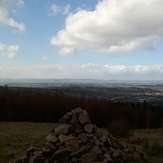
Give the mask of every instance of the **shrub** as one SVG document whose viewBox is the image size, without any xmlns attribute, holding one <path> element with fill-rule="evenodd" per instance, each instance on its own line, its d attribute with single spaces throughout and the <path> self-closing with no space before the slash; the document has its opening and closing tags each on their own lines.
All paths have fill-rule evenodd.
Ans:
<svg viewBox="0 0 163 163">
<path fill-rule="evenodd" d="M 146 139 L 143 145 L 143 147 L 144 151 L 148 154 L 146 155 L 153 156 L 158 156 L 163 155 L 163 145 L 161 141 L 157 140 L 158 139 L 152 140 Z"/>
<path fill-rule="evenodd" d="M 129 135 L 129 128 L 127 122 L 123 120 L 116 120 L 112 121 L 110 124 L 109 122 L 108 128 L 110 133 L 115 137 L 128 137 Z"/>
</svg>

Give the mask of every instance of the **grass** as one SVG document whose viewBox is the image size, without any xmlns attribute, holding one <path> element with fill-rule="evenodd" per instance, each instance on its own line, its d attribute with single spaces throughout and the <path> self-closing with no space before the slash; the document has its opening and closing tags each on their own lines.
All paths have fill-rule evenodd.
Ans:
<svg viewBox="0 0 163 163">
<path fill-rule="evenodd" d="M 0 122 L 0 163 L 7 163 L 16 156 L 20 154 L 22 152 L 26 151 L 26 149 L 30 147 L 31 144 L 35 145 L 40 146 L 45 142 L 45 138 L 49 133 L 56 125 L 57 124 L 47 123 L 40 123 L 20 122 Z"/>
<path fill-rule="evenodd" d="M 55 128 L 57 124 L 47 123 L 40 123 L 20 122 L 0 122 L 0 163 L 8 163 L 15 157 L 16 157 L 30 147 L 31 144 L 39 146 L 42 146 L 45 142 L 45 138 L 49 133 L 51 130 Z M 144 130 L 136 130 L 132 131 L 132 136 L 131 136 L 125 140 L 132 145 L 134 144 L 138 150 L 146 152 L 143 148 L 144 146 L 145 141 L 148 140 L 151 142 L 154 141 L 152 142 L 158 141 L 163 142 L 163 134 L 160 133 L 161 129 L 148 129 Z M 146 153 L 145 153 L 147 158 L 149 159 L 151 163 L 163 163 L 163 156 L 159 155 L 155 156 L 151 156 Z M 140 140 L 140 143 L 136 143 L 139 142 Z"/>
<path fill-rule="evenodd" d="M 128 139 L 131 140 L 139 140 L 137 141 L 141 143 L 135 143 L 136 148 L 145 154 L 146 158 L 152 163 L 163 163 L 163 135 L 161 134 L 161 130 L 163 129 L 143 129 L 141 130 L 136 130 L 132 131 L 132 136 Z"/>
</svg>

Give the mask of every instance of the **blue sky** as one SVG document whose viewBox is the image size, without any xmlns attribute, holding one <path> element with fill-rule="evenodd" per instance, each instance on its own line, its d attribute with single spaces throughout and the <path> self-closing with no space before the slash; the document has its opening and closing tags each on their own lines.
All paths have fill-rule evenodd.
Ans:
<svg viewBox="0 0 163 163">
<path fill-rule="evenodd" d="M 11 0 L 0 0 L 0 78 L 87 78 L 100 79 L 141 80 L 163 80 L 163 18 L 163 0 L 157 0 L 88 0 Z"/>
</svg>

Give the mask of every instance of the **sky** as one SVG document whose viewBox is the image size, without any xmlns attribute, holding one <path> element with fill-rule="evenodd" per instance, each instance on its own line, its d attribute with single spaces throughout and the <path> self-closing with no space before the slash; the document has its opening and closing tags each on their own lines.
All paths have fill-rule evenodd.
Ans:
<svg viewBox="0 0 163 163">
<path fill-rule="evenodd" d="M 46 79 L 50 79 L 54 78 L 59 79 L 65 78 L 78 79 L 127 80 L 163 80 L 163 0 L 84 0 L 0 0 L 0 78 L 8 78 L 12 79 L 23 78 Z"/>
</svg>

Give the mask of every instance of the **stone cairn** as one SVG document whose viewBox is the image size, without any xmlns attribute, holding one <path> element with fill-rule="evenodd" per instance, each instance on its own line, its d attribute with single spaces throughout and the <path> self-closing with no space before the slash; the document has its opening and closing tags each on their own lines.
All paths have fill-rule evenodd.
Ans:
<svg viewBox="0 0 163 163">
<path fill-rule="evenodd" d="M 36 147 L 32 145 L 26 152 L 25 154 L 12 163 L 112 163 L 110 162 L 117 163 L 123 163 L 140 162 L 144 161 L 145 163 L 149 161 L 145 160 L 143 154 L 137 151 L 134 147 L 130 147 L 120 142 L 116 139 L 110 134 L 102 131 L 90 122 L 88 115 L 88 113 L 80 108 L 76 108 L 69 112 L 64 115 L 59 121 L 60 125 L 50 132 L 50 134 L 45 138 L 46 142 L 44 146 L 40 148 Z"/>
</svg>

